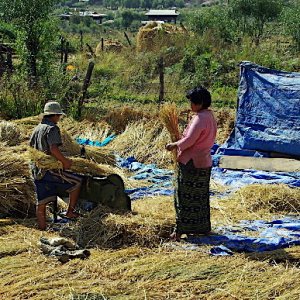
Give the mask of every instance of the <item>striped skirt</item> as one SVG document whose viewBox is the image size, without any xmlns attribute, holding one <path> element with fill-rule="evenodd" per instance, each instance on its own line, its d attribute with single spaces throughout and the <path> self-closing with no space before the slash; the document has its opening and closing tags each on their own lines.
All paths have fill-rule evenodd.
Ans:
<svg viewBox="0 0 300 300">
<path fill-rule="evenodd" d="M 194 167 L 192 160 L 185 165 L 178 162 L 177 185 L 175 189 L 175 200 L 176 222 L 175 231 L 180 234 L 204 234 L 211 231 L 209 195 L 209 187 L 211 171 L 211 168 L 207 168 L 203 169 Z"/>
</svg>

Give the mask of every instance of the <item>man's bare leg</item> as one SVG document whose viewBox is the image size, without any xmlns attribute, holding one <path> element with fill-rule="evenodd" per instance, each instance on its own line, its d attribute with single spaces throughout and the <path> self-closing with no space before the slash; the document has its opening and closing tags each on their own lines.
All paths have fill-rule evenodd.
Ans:
<svg viewBox="0 0 300 300">
<path fill-rule="evenodd" d="M 69 204 L 68 209 L 66 215 L 66 217 L 71 218 L 76 218 L 80 216 L 75 212 L 74 211 L 79 197 L 80 191 L 80 187 L 70 193 L 69 196 Z"/>
<path fill-rule="evenodd" d="M 46 204 L 40 204 L 36 206 L 36 214 L 37 218 L 38 226 L 40 230 L 45 230 L 46 228 Z"/>
</svg>

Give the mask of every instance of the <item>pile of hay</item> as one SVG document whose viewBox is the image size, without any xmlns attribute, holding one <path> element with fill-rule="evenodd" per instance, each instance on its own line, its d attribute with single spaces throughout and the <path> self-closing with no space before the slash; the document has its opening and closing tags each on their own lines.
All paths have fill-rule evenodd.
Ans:
<svg viewBox="0 0 300 300">
<path fill-rule="evenodd" d="M 124 46 L 120 41 L 116 40 L 108 39 L 109 40 L 104 40 L 104 51 L 119 52 L 124 48 Z M 97 45 L 95 53 L 98 54 L 102 52 L 102 44 L 101 42 Z"/>
<path fill-rule="evenodd" d="M 35 196 L 33 180 L 31 175 L 31 171 L 28 164 L 28 160 L 24 156 L 20 155 L 19 149 L 8 147 L 4 144 L 0 142 L 0 150 L 1 154 L 0 159 L 0 213 L 18 216 L 30 216 L 34 214 L 35 210 Z"/>
<path fill-rule="evenodd" d="M 172 45 L 173 41 L 180 38 L 186 32 L 182 28 L 175 25 L 169 24 L 163 24 L 155 22 L 149 22 L 148 24 L 140 28 L 137 37 L 137 51 L 141 52 L 144 51 L 154 51 L 160 49 L 164 46 L 168 46 Z"/>
<path fill-rule="evenodd" d="M 250 185 L 240 189 L 233 195 L 233 199 L 238 199 L 248 210 L 257 212 L 258 211 L 264 211 L 274 213 L 299 213 L 300 209 L 300 188 L 291 188 L 284 184 L 264 185 L 254 184 L 256 185 Z"/>
<path fill-rule="evenodd" d="M 118 135 L 116 139 L 112 142 L 111 147 L 119 154 L 123 157 L 133 156 L 139 161 L 145 163 L 154 163 L 160 167 L 169 167 L 172 162 L 172 155 L 169 151 L 165 150 L 165 146 L 170 140 L 169 134 L 159 121 L 152 121 L 141 121 L 133 123 L 130 123 L 122 134 Z"/>
<path fill-rule="evenodd" d="M 217 122 L 218 128 L 216 140 L 220 144 L 224 143 L 226 141 L 234 127 L 235 117 L 235 109 L 223 108 L 221 109 L 215 109 L 214 112 Z"/>
<path fill-rule="evenodd" d="M 142 121 L 145 120 L 145 121 L 153 119 L 156 116 L 147 111 L 135 108 L 135 107 L 128 106 L 124 106 L 124 107 L 114 109 L 104 116 L 103 120 L 109 125 L 114 132 L 118 133 L 122 133 L 125 129 L 128 124 L 131 123 L 138 121 Z"/>
<path fill-rule="evenodd" d="M 115 165 L 116 163 L 115 155 L 114 154 L 111 150 L 107 149 L 93 147 L 89 146 L 85 146 L 85 156 L 87 159 L 92 161 L 98 164 L 102 164 Z M 74 141 L 74 140 L 67 131 L 63 130 L 61 132 L 62 140 L 63 144 L 61 148 L 62 152 L 67 156 L 80 156 L 81 148 L 81 146 Z"/>
<path fill-rule="evenodd" d="M 0 124 L 0 141 L 1 143 L 5 143 L 9 146 L 14 146 L 19 144 L 21 140 L 21 133 L 19 128 L 18 127 L 18 126 L 11 122 L 1 121 Z"/>
<path fill-rule="evenodd" d="M 71 229 L 67 228 L 62 230 L 62 235 L 72 238 L 78 244 L 83 247 L 118 248 L 133 245 L 138 245 L 144 247 L 157 247 L 161 242 L 161 240 L 168 237 L 174 224 L 174 206 L 172 200 L 165 197 L 154 197 L 133 203 L 133 207 L 134 213 L 120 214 L 105 207 L 99 206 L 91 212 L 85 217 L 80 219 Z"/>
</svg>

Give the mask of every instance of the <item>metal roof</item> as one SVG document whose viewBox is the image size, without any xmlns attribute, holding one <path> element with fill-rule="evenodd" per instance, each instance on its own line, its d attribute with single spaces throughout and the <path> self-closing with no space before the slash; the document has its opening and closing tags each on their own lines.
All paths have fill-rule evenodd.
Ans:
<svg viewBox="0 0 300 300">
<path fill-rule="evenodd" d="M 177 16 L 180 14 L 175 11 L 177 10 L 150 10 L 144 15 L 151 16 Z"/>
</svg>

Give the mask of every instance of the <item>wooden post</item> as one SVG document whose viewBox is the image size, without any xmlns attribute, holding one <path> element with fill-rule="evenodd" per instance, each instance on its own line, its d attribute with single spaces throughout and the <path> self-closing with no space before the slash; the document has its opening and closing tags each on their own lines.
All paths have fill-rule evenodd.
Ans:
<svg viewBox="0 0 300 300">
<path fill-rule="evenodd" d="M 66 64 L 68 61 L 68 56 L 69 46 L 69 42 L 66 42 L 64 52 L 64 63 Z"/>
<path fill-rule="evenodd" d="M 60 38 L 61 44 L 60 48 L 61 60 L 61 64 L 63 64 L 64 56 L 64 44 L 65 40 L 64 37 L 62 37 Z"/>
<path fill-rule="evenodd" d="M 89 51 L 94 58 L 95 56 L 95 54 L 93 49 L 87 42 L 86 45 L 89 50 Z"/>
<path fill-rule="evenodd" d="M 165 94 L 164 87 L 164 64 L 163 57 L 160 57 L 158 64 L 159 72 L 159 81 L 160 85 L 159 94 L 159 106 L 164 100 L 164 92 Z"/>
<path fill-rule="evenodd" d="M 94 62 L 90 62 L 88 66 L 88 67 L 86 75 L 82 89 L 82 95 L 78 100 L 78 106 L 77 115 L 79 119 L 81 117 L 82 107 L 86 96 L 87 90 L 89 85 L 93 70 L 94 66 Z"/>
<path fill-rule="evenodd" d="M 129 45 L 130 46 L 131 46 L 131 42 L 126 32 L 124 32 L 124 35 Z"/>
<path fill-rule="evenodd" d="M 101 38 L 101 50 L 103 53 L 104 49 L 104 38 Z"/>
<path fill-rule="evenodd" d="M 83 51 L 83 32 L 84 31 L 80 30 L 80 50 Z"/>
</svg>

